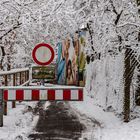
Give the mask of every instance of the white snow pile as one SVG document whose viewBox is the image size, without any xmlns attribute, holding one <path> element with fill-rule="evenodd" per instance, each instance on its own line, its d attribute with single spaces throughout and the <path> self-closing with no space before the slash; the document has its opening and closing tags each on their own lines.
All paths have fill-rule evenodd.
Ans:
<svg viewBox="0 0 140 140">
<path fill-rule="evenodd" d="M 97 105 L 94 101 L 92 97 L 91 99 L 87 94 L 86 96 L 86 90 L 85 92 L 84 101 L 82 102 L 70 102 L 71 107 L 75 109 L 82 114 L 94 119 L 101 123 L 101 128 L 97 127 L 96 130 L 93 127 L 93 131 L 91 130 L 85 133 L 85 135 L 82 140 L 85 139 L 92 140 L 96 138 L 96 140 L 140 140 L 140 118 L 135 118 L 137 119 L 132 120 L 128 123 L 124 123 L 123 120 L 122 120 L 116 117 L 114 112 L 105 112 L 103 108 L 98 106 Z"/>
<path fill-rule="evenodd" d="M 0 140 L 24 140 L 28 139 L 28 134 L 32 131 L 35 126 L 37 122 L 39 117 L 34 115 L 33 115 L 32 111 L 31 111 L 34 106 L 35 108 L 36 102 L 26 102 L 16 103 L 16 108 L 12 109 L 11 108 L 11 102 L 9 102 L 8 105 L 8 115 L 6 116 L 4 116 L 4 126 L 0 128 Z"/>
<path fill-rule="evenodd" d="M 93 62 L 87 65 L 87 76 L 86 85 L 85 87 L 90 96 L 93 97 L 93 101 L 100 106 L 101 106 L 105 109 L 109 108 L 109 107 L 116 112 L 116 113 L 121 114 L 123 110 L 123 95 L 124 97 L 123 88 L 123 66 L 124 68 L 123 59 L 124 59 L 122 53 L 114 58 L 109 55 L 108 55 L 100 60 L 96 60 Z"/>
</svg>

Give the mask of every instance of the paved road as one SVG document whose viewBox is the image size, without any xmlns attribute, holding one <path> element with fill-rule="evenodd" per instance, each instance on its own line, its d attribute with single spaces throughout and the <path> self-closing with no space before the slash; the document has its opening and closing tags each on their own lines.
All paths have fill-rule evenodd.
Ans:
<svg viewBox="0 0 140 140">
<path fill-rule="evenodd" d="M 40 113 L 39 120 L 35 129 L 35 133 L 30 134 L 29 137 L 32 140 L 78 140 L 81 136 L 82 132 L 85 128 L 85 126 L 79 122 L 78 118 L 75 113 L 70 113 L 69 107 L 68 103 L 58 102 L 52 102 L 49 106 L 47 110 L 44 110 L 40 111 Z"/>
</svg>

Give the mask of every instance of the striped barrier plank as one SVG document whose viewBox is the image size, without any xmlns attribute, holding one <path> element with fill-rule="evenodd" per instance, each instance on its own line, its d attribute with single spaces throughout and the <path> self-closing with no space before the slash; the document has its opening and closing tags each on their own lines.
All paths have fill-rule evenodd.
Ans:
<svg viewBox="0 0 140 140">
<path fill-rule="evenodd" d="M 83 89 L 75 89 L 77 88 L 73 89 L 24 89 L 20 88 L 22 89 L 4 89 L 3 94 L 4 92 L 4 100 L 7 101 L 33 101 L 46 100 L 46 101 L 48 100 L 53 101 L 51 100 L 64 101 L 83 101 Z"/>
</svg>

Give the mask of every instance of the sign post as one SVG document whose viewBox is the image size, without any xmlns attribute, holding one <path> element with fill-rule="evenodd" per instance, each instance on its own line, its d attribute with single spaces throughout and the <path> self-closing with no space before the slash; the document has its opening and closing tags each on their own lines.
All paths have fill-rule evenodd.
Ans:
<svg viewBox="0 0 140 140">
<path fill-rule="evenodd" d="M 3 125 L 3 91 L 4 90 L 0 89 L 0 127 L 4 126 Z"/>
</svg>

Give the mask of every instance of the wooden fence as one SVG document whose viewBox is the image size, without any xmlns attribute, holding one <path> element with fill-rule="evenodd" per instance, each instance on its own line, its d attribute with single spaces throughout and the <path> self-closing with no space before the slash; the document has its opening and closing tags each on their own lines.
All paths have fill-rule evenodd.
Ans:
<svg viewBox="0 0 140 140">
<path fill-rule="evenodd" d="M 29 68 L 23 68 L 19 69 L 13 69 L 10 71 L 4 71 L 0 72 L 0 86 L 14 86 L 27 85 L 29 82 Z M 7 102 L 4 102 L 4 115 L 7 115 Z M 14 100 L 12 103 L 12 108 L 15 108 L 16 106 L 16 104 Z"/>
</svg>

